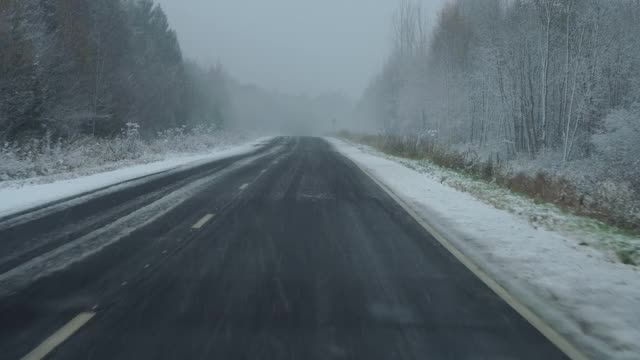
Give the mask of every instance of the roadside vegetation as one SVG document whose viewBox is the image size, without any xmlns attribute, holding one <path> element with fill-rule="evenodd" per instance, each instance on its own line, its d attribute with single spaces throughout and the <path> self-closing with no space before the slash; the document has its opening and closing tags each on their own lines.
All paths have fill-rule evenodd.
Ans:
<svg viewBox="0 0 640 360">
<path fill-rule="evenodd" d="M 243 135 L 214 128 L 198 127 L 191 129 L 185 127 L 165 130 L 150 138 L 140 136 L 139 125 L 134 123 L 128 123 L 118 136 L 111 138 L 101 138 L 89 136 L 80 136 L 61 138 L 53 138 L 50 134 L 40 138 L 26 139 L 22 142 L 6 143 L 0 147 L 0 186 L 20 183 L 27 178 L 29 182 L 48 182 L 60 179 L 94 174 L 136 164 L 143 164 L 166 159 L 170 157 L 198 154 L 246 141 L 248 139 Z"/>
<path fill-rule="evenodd" d="M 388 158 L 421 173 L 428 175 L 437 181 L 460 191 L 466 192 L 485 203 L 502 210 L 515 214 L 529 222 L 535 227 L 564 233 L 580 240 L 579 245 L 593 247 L 611 254 L 621 262 L 630 265 L 640 265 L 640 229 L 637 218 L 630 217 L 623 211 L 618 213 L 609 197 L 604 196 L 606 189 L 595 192 L 594 195 L 582 193 L 568 178 L 542 170 L 529 176 L 524 170 L 517 170 L 518 163 L 486 161 L 479 160 L 476 154 L 450 152 L 420 143 L 417 139 L 409 137 L 398 138 L 380 135 L 359 135 L 343 131 L 338 134 L 342 139 L 369 146 L 370 151 L 379 151 Z M 613 197 L 614 201 L 631 201 Z"/>
<path fill-rule="evenodd" d="M 0 143 L 0 183 L 11 180 L 47 177 L 64 174 L 71 176 L 93 173 L 131 164 L 154 161 L 171 154 L 193 153 L 224 144 L 229 135 L 223 132 L 231 115 L 226 75 L 220 66 L 204 67 L 184 59 L 177 36 L 161 7 L 151 0 L 121 1 L 99 0 L 48 1 L 34 0 L 2 0 L 0 4 Z"/>
<path fill-rule="evenodd" d="M 115 138 L 130 123 L 138 123 L 141 136 L 152 137 L 163 130 L 183 127 L 210 126 L 222 127 L 228 116 L 229 105 L 225 82 L 225 75 L 220 66 L 205 68 L 184 59 L 177 36 L 162 8 L 151 0 L 121 1 L 99 0 L 48 1 L 34 0 L 3 0 L 0 4 L 0 124 L 0 142 L 21 143 L 31 139 L 61 138 L 65 140 L 89 135 L 100 139 Z"/>
<path fill-rule="evenodd" d="M 395 16 L 392 50 L 384 67 L 371 82 L 359 104 L 354 123 L 342 136 L 356 142 L 370 145 L 390 155 L 426 161 L 530 198 L 542 204 L 551 204 L 570 213 L 585 216 L 636 234 L 640 233 L 640 63 L 640 4 L 634 0 L 609 1 L 605 0 L 457 0 L 447 2 L 431 27 L 419 1 L 402 1 Z"/>
<path fill-rule="evenodd" d="M 280 94 L 249 84 L 243 84 L 227 74 L 221 64 L 203 65 L 184 58 L 178 38 L 161 6 L 153 0 L 1 0 L 0 8 L 0 187 L 13 180 L 40 181 L 91 174 L 124 166 L 160 160 L 169 156 L 203 152 L 239 140 L 241 136 L 275 133 L 287 129 L 292 132 L 305 133 L 327 128 L 319 119 L 329 119 L 328 110 L 335 116 L 337 108 L 346 113 L 351 104 L 340 95 L 300 96 Z"/>
</svg>

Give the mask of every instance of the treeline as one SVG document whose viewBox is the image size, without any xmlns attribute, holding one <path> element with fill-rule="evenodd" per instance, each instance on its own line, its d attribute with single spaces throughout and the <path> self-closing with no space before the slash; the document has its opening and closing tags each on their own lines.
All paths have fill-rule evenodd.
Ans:
<svg viewBox="0 0 640 360">
<path fill-rule="evenodd" d="M 441 144 L 465 146 L 510 158 L 523 154 L 532 157 L 553 152 L 562 163 L 598 154 L 629 167 L 638 167 L 637 157 L 640 147 L 640 0 L 456 0 L 448 3 L 440 13 L 432 32 L 427 25 L 419 4 L 405 1 L 396 15 L 393 51 L 381 74 L 371 83 L 359 107 L 365 121 L 390 134 L 420 133 Z"/>
<path fill-rule="evenodd" d="M 444 166 L 464 171 L 523 193 L 618 224 L 640 230 L 640 66 L 640 0 L 456 0 L 447 2 L 432 27 L 428 25 L 419 2 L 403 1 L 395 17 L 393 50 L 380 74 L 371 82 L 358 107 L 360 129 L 382 133 L 373 142 L 386 151 L 396 154 L 427 158 Z"/>
<path fill-rule="evenodd" d="M 151 0 L 1 0 L 0 5 L 0 141 L 11 141 L 46 136 L 66 138 L 81 135 L 94 135 L 100 137 L 112 137 L 118 135 L 127 123 L 136 123 L 143 135 L 152 136 L 163 130 L 181 127 L 221 127 L 228 116 L 229 102 L 225 86 L 225 76 L 219 66 L 206 70 L 184 60 L 175 32 L 171 29 L 164 11 Z"/>
</svg>

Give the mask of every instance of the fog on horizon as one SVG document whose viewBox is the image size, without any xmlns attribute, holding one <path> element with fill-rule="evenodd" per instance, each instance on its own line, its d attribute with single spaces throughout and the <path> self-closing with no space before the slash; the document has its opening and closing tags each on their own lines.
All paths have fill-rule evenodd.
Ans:
<svg viewBox="0 0 640 360">
<path fill-rule="evenodd" d="M 264 88 L 295 95 L 304 94 L 315 96 L 330 92 L 338 92 L 354 100 L 358 98 L 370 80 L 380 68 L 388 54 L 393 14 L 401 0 L 327 0 L 321 1 L 299 0 L 275 0 L 267 2 L 260 0 L 239 1 L 235 0 L 157 0 L 168 15 L 171 25 L 177 32 L 185 56 L 204 64 L 221 63 L 230 75 L 245 83 L 252 83 Z M 423 0 L 427 14 L 431 19 L 445 0 Z"/>
</svg>

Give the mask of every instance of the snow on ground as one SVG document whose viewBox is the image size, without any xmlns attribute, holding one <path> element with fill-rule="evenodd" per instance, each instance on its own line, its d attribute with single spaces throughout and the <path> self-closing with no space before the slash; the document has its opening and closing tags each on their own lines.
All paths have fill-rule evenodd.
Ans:
<svg viewBox="0 0 640 360">
<path fill-rule="evenodd" d="M 267 142 L 272 138 L 265 137 L 245 144 L 218 149 L 201 154 L 185 156 L 175 156 L 164 160 L 141 165 L 136 165 L 102 173 L 41 184 L 30 184 L 24 181 L 6 182 L 0 183 L 0 218 L 22 211 L 62 199 L 74 196 L 138 178 L 186 166 L 196 166 L 201 163 L 243 154 L 251 152 L 258 146 Z"/>
<path fill-rule="evenodd" d="M 61 246 L 34 258 L 0 275 L 0 298 L 8 296 L 24 288 L 35 281 L 48 275 L 61 270 L 90 256 L 100 251 L 106 247 L 123 239 L 134 231 L 158 220 L 188 199 L 201 192 L 215 182 L 260 158 L 274 154 L 282 148 L 277 146 L 265 151 L 239 160 L 221 170 L 190 183 L 149 204 L 142 207 L 101 228 L 91 232 L 79 238 L 70 241 Z M 253 146 L 248 144 L 211 155 L 206 161 L 213 159 L 249 152 Z"/>
<path fill-rule="evenodd" d="M 637 359 L 640 352 L 640 273 L 637 267 L 623 264 L 604 246 L 595 246 L 598 237 L 606 238 L 604 244 L 618 236 L 638 245 L 639 239 L 609 231 L 601 231 L 596 228 L 581 228 L 573 217 L 549 206 L 536 204 L 531 200 L 514 195 L 510 198 L 474 185 L 474 180 L 470 179 L 464 184 L 463 177 L 459 175 L 451 183 L 452 172 L 421 162 L 387 156 L 366 146 L 354 145 L 335 139 L 329 139 L 336 149 L 365 169 L 399 196 L 424 219 L 442 233 L 478 265 L 554 328 L 594 358 Z M 540 213 L 547 214 L 542 221 L 537 217 Z M 592 224 L 586 218 L 584 224 Z"/>
</svg>

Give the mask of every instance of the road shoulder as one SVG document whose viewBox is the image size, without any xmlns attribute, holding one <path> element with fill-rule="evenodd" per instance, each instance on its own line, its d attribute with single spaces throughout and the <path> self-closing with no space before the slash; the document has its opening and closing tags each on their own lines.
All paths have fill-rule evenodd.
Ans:
<svg viewBox="0 0 640 360">
<path fill-rule="evenodd" d="M 640 280 L 637 269 L 614 262 L 596 250 L 579 246 L 574 239 L 536 227 L 509 213 L 481 202 L 466 193 L 462 193 L 399 163 L 385 158 L 371 149 L 352 145 L 338 139 L 328 139 L 338 151 L 350 159 L 400 200 L 403 206 L 450 243 L 491 279 L 537 317 L 561 338 L 565 338 L 583 352 L 594 358 L 633 359 L 640 351 L 640 333 L 637 308 L 640 308 Z"/>
</svg>

